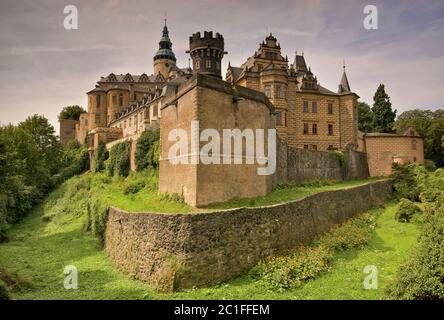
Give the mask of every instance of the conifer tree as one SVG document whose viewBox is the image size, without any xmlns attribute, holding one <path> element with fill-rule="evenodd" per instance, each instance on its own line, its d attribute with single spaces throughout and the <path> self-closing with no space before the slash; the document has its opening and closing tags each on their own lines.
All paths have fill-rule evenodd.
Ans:
<svg viewBox="0 0 444 320">
<path fill-rule="evenodd" d="M 373 130 L 377 132 L 389 133 L 393 131 L 393 126 L 396 116 L 397 110 L 392 111 L 392 107 L 389 95 L 385 92 L 385 88 L 383 84 L 380 84 L 374 96 L 374 102 L 372 110 L 373 114 Z"/>
</svg>

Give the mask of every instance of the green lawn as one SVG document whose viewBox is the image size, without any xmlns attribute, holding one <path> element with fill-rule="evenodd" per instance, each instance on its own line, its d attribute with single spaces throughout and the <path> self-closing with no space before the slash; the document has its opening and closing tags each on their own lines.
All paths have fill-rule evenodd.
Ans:
<svg viewBox="0 0 444 320">
<path fill-rule="evenodd" d="M 248 276 L 241 277 L 229 282 L 209 288 L 205 288 L 171 294 L 160 294 L 155 292 L 147 285 L 133 279 L 117 271 L 100 248 L 97 239 L 83 231 L 84 216 L 68 214 L 55 216 L 50 222 L 43 222 L 43 206 L 38 208 L 24 220 L 12 228 L 8 234 L 11 241 L 0 245 L 0 267 L 17 275 L 22 282 L 28 284 L 22 289 L 11 294 L 14 299 L 382 299 L 384 286 L 393 278 L 401 261 L 407 257 L 409 251 L 416 241 L 419 231 L 415 224 L 400 224 L 393 219 L 395 206 L 391 204 L 382 212 L 378 219 L 378 226 L 370 243 L 362 250 L 351 250 L 335 256 L 333 267 L 331 271 L 297 289 L 280 293 L 267 291 Z M 364 290 L 362 284 L 364 276 L 362 269 L 369 264 L 377 266 L 379 271 L 379 290 Z M 63 286 L 63 268 L 68 265 L 75 265 L 79 272 L 79 290 L 65 290 Z"/>
</svg>

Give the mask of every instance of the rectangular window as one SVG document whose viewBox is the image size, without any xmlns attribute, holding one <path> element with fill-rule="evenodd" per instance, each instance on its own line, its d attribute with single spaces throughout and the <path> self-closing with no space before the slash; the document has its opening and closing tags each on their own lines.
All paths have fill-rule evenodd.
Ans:
<svg viewBox="0 0 444 320">
<path fill-rule="evenodd" d="M 123 105 L 123 94 L 120 94 L 119 97 L 119 106 L 122 107 Z"/>
<path fill-rule="evenodd" d="M 132 123 L 131 119 L 132 121 L 131 116 L 128 121 L 129 121 L 128 127 L 129 126 L 130 128 Z"/>
<path fill-rule="evenodd" d="M 95 116 L 95 124 L 99 124 L 100 122 L 100 113 L 96 113 Z"/>
<path fill-rule="evenodd" d="M 281 111 L 277 111 L 276 116 L 276 125 L 282 126 L 283 124 L 282 117 L 282 113 Z"/>
<path fill-rule="evenodd" d="M 416 140 L 412 140 L 412 150 L 417 150 L 417 144 Z"/>
<path fill-rule="evenodd" d="M 317 124 L 313 123 L 315 124 L 312 124 L 312 133 L 313 135 L 317 135 Z"/>
<path fill-rule="evenodd" d="M 275 92 L 275 96 L 278 98 L 283 98 L 283 94 L 281 85 L 276 85 L 275 90 L 276 90 Z"/>
<path fill-rule="evenodd" d="M 306 113 L 308 112 L 308 101 L 304 101 L 303 104 L 303 112 Z"/>
<path fill-rule="evenodd" d="M 328 124 L 328 135 L 332 136 L 333 134 L 334 136 L 333 124 Z"/>
<path fill-rule="evenodd" d="M 309 145 L 304 145 L 304 149 L 308 149 L 309 147 Z"/>
<path fill-rule="evenodd" d="M 102 96 L 98 95 L 96 97 L 96 106 L 98 110 L 100 107 L 101 101 L 101 97 Z"/>
<path fill-rule="evenodd" d="M 328 103 L 328 114 L 333 114 L 333 103 Z"/>
<path fill-rule="evenodd" d="M 303 134 L 305 135 L 309 134 L 308 133 L 309 128 L 308 123 L 304 123 L 303 126 Z"/>
<path fill-rule="evenodd" d="M 264 88 L 264 93 L 267 97 L 271 97 L 271 85 L 265 85 Z"/>
<path fill-rule="evenodd" d="M 317 103 L 318 102 L 314 101 L 312 103 L 312 113 L 317 113 Z"/>
<path fill-rule="evenodd" d="M 211 68 L 211 60 L 209 59 L 207 60 L 206 61 L 206 66 L 207 68 Z"/>
<path fill-rule="evenodd" d="M 312 145 L 312 150 L 317 151 L 317 145 Z"/>
<path fill-rule="evenodd" d="M 114 95 L 112 97 L 112 104 L 116 105 L 117 103 L 117 97 L 118 96 Z"/>
<path fill-rule="evenodd" d="M 333 150 L 334 148 L 334 146 L 333 145 L 329 145 L 328 148 L 328 150 Z"/>
</svg>

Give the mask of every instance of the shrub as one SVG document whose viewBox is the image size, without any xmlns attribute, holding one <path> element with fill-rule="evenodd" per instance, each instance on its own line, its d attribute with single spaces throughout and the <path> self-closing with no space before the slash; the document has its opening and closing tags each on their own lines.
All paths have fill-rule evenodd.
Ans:
<svg viewBox="0 0 444 320">
<path fill-rule="evenodd" d="M 153 131 L 147 131 L 143 132 L 137 142 L 135 153 L 135 161 L 138 171 L 142 170 L 148 167 L 157 168 L 159 164 L 159 150 L 160 130 L 158 129 Z"/>
<path fill-rule="evenodd" d="M 437 168 L 433 160 L 426 159 L 424 162 L 424 166 L 428 171 L 433 172 L 434 172 Z"/>
<path fill-rule="evenodd" d="M 331 250 L 323 246 L 315 247 L 300 247 L 293 255 L 285 257 L 270 257 L 261 262 L 251 271 L 253 276 L 259 279 L 268 289 L 281 291 L 299 286 L 302 281 L 314 278 L 321 273 L 329 269 L 332 258 L 332 254 Z"/>
<path fill-rule="evenodd" d="M 322 238 L 321 244 L 335 251 L 342 251 L 354 248 L 361 248 L 371 239 L 371 231 L 376 227 L 376 217 L 370 214 L 366 213 L 361 216 L 354 219 L 350 220 L 342 225 L 334 227 L 331 231 Z"/>
<path fill-rule="evenodd" d="M 424 167 L 417 164 L 413 164 L 401 165 L 395 163 L 393 166 L 393 174 L 392 176 L 394 179 L 393 187 L 395 192 L 395 196 L 399 199 L 404 198 L 413 201 L 418 201 L 422 186 L 426 178 L 427 178 L 428 172 Z"/>
<path fill-rule="evenodd" d="M 416 214 L 421 213 L 421 210 L 416 204 L 409 200 L 404 198 L 399 201 L 395 215 L 395 219 L 399 222 L 410 222 L 411 220 Z"/>
<path fill-rule="evenodd" d="M 139 181 L 137 182 L 131 183 L 126 186 L 123 192 L 125 195 L 138 193 L 139 191 L 145 187 L 146 183 L 143 181 Z"/>
<path fill-rule="evenodd" d="M 107 168 L 108 176 L 122 176 L 127 177 L 130 171 L 130 158 L 131 144 L 128 140 L 117 144 L 112 147 L 110 151 L 109 163 Z"/>
<path fill-rule="evenodd" d="M 420 237 L 418 243 L 407 260 L 400 268 L 395 280 L 388 288 L 386 292 L 390 298 L 397 299 L 444 300 L 444 200 L 444 196 L 440 196 L 437 202 L 427 205 L 425 212 L 426 220 Z"/>
</svg>

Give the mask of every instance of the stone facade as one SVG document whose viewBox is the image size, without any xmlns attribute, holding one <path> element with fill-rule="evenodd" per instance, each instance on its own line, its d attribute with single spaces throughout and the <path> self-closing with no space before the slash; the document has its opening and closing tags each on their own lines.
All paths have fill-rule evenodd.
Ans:
<svg viewBox="0 0 444 320">
<path fill-rule="evenodd" d="M 75 139 L 76 129 L 76 125 L 78 122 L 77 120 L 65 119 L 59 121 L 60 125 L 60 142 L 62 145 L 66 145 L 69 141 Z"/>
<path fill-rule="evenodd" d="M 227 81 L 259 91 L 264 92 L 276 108 L 277 115 L 276 126 L 280 139 L 292 147 L 303 148 L 313 150 L 323 150 L 357 148 L 357 100 L 359 96 L 352 92 L 344 69 L 338 92 L 334 92 L 321 86 L 309 67 L 307 67 L 304 55 L 296 55 L 294 63 L 289 65 L 288 58 L 282 55 L 280 45 L 275 37 L 270 34 L 260 45 L 259 49 L 240 67 L 228 66 L 227 75 Z"/>
<path fill-rule="evenodd" d="M 106 253 L 119 269 L 140 280 L 145 281 L 162 291 L 166 291 L 212 285 L 235 277 L 247 271 L 267 256 L 285 254 L 302 244 L 307 244 L 320 235 L 328 231 L 333 225 L 343 223 L 348 219 L 373 207 L 383 204 L 391 194 L 391 181 L 385 180 L 343 190 L 324 192 L 312 195 L 299 200 L 267 207 L 245 208 L 216 212 L 188 214 L 128 213 L 115 208 L 110 209 L 106 228 L 105 245 Z"/>
<path fill-rule="evenodd" d="M 398 134 L 393 134 L 375 133 L 365 134 L 365 146 L 368 157 L 368 161 L 370 173 L 371 176 L 389 176 L 392 172 L 392 164 L 395 162 L 403 164 L 406 163 L 415 163 L 424 164 L 424 145 L 423 138 L 418 134 L 414 128 L 409 128 Z"/>
<path fill-rule="evenodd" d="M 219 163 L 208 164 L 199 163 L 191 164 L 194 152 L 191 148 L 193 139 L 198 139 L 206 129 L 216 129 L 222 139 L 223 129 L 238 129 L 242 131 L 246 129 L 264 129 L 266 138 L 269 129 L 274 129 L 274 108 L 265 96 L 259 92 L 239 86 L 232 86 L 228 83 L 213 76 L 196 73 L 191 80 L 177 90 L 177 93 L 165 101 L 160 122 L 161 146 L 159 181 L 159 192 L 179 193 L 184 196 L 186 202 L 194 206 L 201 206 L 216 202 L 221 202 L 236 197 L 252 197 L 264 195 L 272 190 L 272 177 L 259 175 L 257 171 L 259 164 L 246 164 L 246 147 L 245 142 L 239 155 L 234 147 L 226 154 L 220 146 L 218 150 L 212 150 Z M 169 141 L 168 136 L 173 129 L 182 129 L 187 133 L 188 145 L 187 154 L 183 156 L 189 164 L 173 164 L 172 160 L 177 156 L 170 156 L 169 151 L 176 141 Z M 234 163 L 234 158 L 240 157 L 243 164 L 221 164 L 225 156 L 229 157 Z M 191 132 L 191 124 L 194 120 L 200 124 L 196 132 Z M 198 141 L 198 152 L 209 142 Z"/>
</svg>

